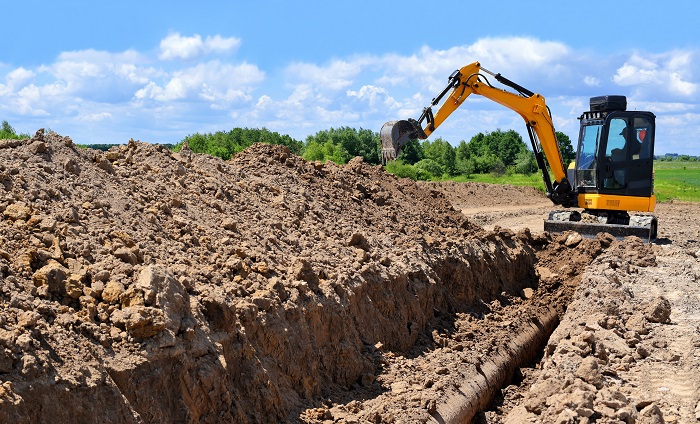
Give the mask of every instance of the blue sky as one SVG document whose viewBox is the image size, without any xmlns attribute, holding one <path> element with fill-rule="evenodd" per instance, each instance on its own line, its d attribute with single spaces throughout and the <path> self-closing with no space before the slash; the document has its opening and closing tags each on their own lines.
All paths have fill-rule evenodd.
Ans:
<svg viewBox="0 0 700 424">
<path fill-rule="evenodd" d="M 188 134 L 229 130 L 234 127 L 267 128 L 303 140 L 321 130 L 346 126 L 379 131 L 385 121 L 416 117 L 446 83 L 450 72 L 474 61 L 545 97 L 555 118 L 555 129 L 577 139 L 579 114 L 587 109 L 589 97 L 607 94 L 626 94 L 629 109 L 650 110 L 657 115 L 656 153 L 700 154 L 700 30 L 696 21 L 700 14 L 700 2 L 693 0 L 674 1 L 670 7 L 656 1 L 619 1 L 606 4 L 546 0 L 530 2 L 504 0 L 499 2 L 409 1 L 210 1 L 132 1 L 106 2 L 25 0 L 3 4 L 4 23 L 0 29 L 0 120 L 7 120 L 19 132 L 33 133 L 43 127 L 71 137 L 77 143 L 124 143 L 131 138 L 149 142 L 178 142 Z M 483 98 L 472 97 L 433 134 L 455 144 L 480 132 L 514 129 L 526 136 L 520 116 Z"/>
</svg>

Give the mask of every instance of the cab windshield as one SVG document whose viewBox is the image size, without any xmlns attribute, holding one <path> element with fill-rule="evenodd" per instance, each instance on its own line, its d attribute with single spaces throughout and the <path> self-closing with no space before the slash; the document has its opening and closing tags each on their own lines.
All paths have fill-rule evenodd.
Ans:
<svg viewBox="0 0 700 424">
<path fill-rule="evenodd" d="M 576 185 L 579 187 L 596 187 L 596 159 L 597 151 L 602 130 L 602 123 L 600 124 L 587 125 L 582 128 L 582 134 L 577 155 Z"/>
</svg>

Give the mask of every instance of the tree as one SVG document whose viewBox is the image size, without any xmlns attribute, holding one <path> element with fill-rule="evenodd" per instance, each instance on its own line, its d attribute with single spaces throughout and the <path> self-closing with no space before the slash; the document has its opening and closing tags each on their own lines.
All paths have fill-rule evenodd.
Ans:
<svg viewBox="0 0 700 424">
<path fill-rule="evenodd" d="M 443 167 L 436 161 L 431 159 L 426 158 L 420 161 L 413 166 L 419 170 L 422 170 L 428 173 L 432 177 L 440 177 L 443 175 L 444 171 Z"/>
<path fill-rule="evenodd" d="M 492 151 L 503 163 L 506 167 L 514 165 L 517 157 L 520 152 L 527 149 L 525 144 L 520 134 L 513 130 L 509 130 L 505 132 L 498 130 L 495 132 L 488 135 L 494 138 L 494 140 L 490 142 L 493 143 Z"/>
<path fill-rule="evenodd" d="M 443 151 L 442 159 L 442 163 L 445 171 L 449 176 L 453 176 L 457 174 L 456 161 L 456 154 L 455 150 L 451 145 L 447 144 L 448 147 Z"/>
<path fill-rule="evenodd" d="M 421 144 L 418 139 L 411 139 L 402 147 L 399 159 L 403 160 L 407 164 L 412 165 L 416 163 L 425 158 L 425 155 Z"/>
<path fill-rule="evenodd" d="M 315 160 L 332 160 L 337 163 L 346 163 L 353 157 L 358 156 L 362 156 L 364 161 L 371 164 L 379 164 L 381 160 L 380 151 L 381 142 L 378 134 L 370 130 L 362 129 L 358 130 L 350 127 L 343 127 L 336 129 L 332 128 L 328 130 L 320 131 L 313 135 L 307 137 L 305 147 L 305 152 L 310 149 L 315 152 L 318 152 L 316 145 L 324 146 L 324 151 L 331 156 L 326 156 L 322 159 L 312 159 Z M 309 154 L 304 152 L 304 156 L 307 160 L 311 160 Z"/>
<path fill-rule="evenodd" d="M 538 166 L 533 152 L 529 150 L 523 150 L 516 159 L 515 168 L 515 172 L 526 175 L 530 175 L 538 170 Z"/>
<path fill-rule="evenodd" d="M 287 135 L 281 135 L 276 132 L 272 132 L 266 129 L 234 128 L 228 132 L 220 131 L 204 134 L 197 133 L 186 136 L 181 142 L 174 146 L 173 150 L 178 152 L 186 141 L 190 149 L 196 153 L 206 153 L 227 160 L 233 155 L 258 142 L 262 143 L 283 145 L 288 147 L 294 153 L 300 153 L 303 145 L 301 141 L 296 140 Z"/>
<path fill-rule="evenodd" d="M 2 127 L 0 130 L 1 132 L 13 135 L 15 135 L 15 129 L 10 125 L 8 121 L 4 120 L 2 122 Z"/>
<path fill-rule="evenodd" d="M 570 140 L 568 136 L 562 132 L 556 131 L 555 134 L 560 152 L 561 152 L 565 168 L 567 168 L 570 163 L 575 160 L 576 156 L 576 152 L 574 150 Z"/>
<path fill-rule="evenodd" d="M 521 137 L 516 131 L 512 130 L 504 132 L 499 129 L 493 132 L 485 134 L 481 133 L 476 134 L 469 142 L 458 146 L 457 158 L 461 160 L 463 164 L 467 159 L 471 161 L 473 165 L 473 172 L 478 173 L 500 172 L 506 168 L 516 165 L 517 160 L 519 156 L 523 151 L 527 151 L 527 148 Z"/>
<path fill-rule="evenodd" d="M 456 151 L 456 157 L 457 161 L 465 161 L 469 159 L 471 155 L 469 148 L 469 145 L 463 140 L 461 140 L 458 145 L 459 146 L 455 149 Z"/>
<path fill-rule="evenodd" d="M 328 139 L 324 141 L 320 140 L 307 140 L 307 144 L 303 154 L 303 156 L 306 160 L 313 161 L 331 161 L 340 164 L 346 164 L 353 156 L 344 149 L 342 145 L 335 144 L 332 140 Z"/>
<path fill-rule="evenodd" d="M 456 171 L 456 154 L 453 147 L 446 141 L 441 138 L 437 138 L 433 143 L 426 139 L 422 144 L 422 145 L 426 160 L 427 158 L 437 163 L 442 167 L 443 171 L 449 175 L 454 175 Z"/>
<path fill-rule="evenodd" d="M 30 135 L 25 133 L 17 134 L 14 128 L 10 125 L 8 121 L 3 120 L 0 128 L 0 139 L 25 139 L 30 138 Z"/>
</svg>

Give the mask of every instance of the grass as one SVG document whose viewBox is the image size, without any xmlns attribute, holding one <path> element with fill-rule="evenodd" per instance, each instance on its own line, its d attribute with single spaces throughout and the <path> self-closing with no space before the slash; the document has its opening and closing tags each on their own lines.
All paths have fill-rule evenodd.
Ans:
<svg viewBox="0 0 700 424">
<path fill-rule="evenodd" d="M 663 202 L 675 199 L 690 202 L 700 202 L 700 162 L 663 161 L 656 161 L 654 165 L 655 171 L 655 179 L 654 184 L 657 201 Z M 540 173 L 536 173 L 529 176 L 520 174 L 498 176 L 491 174 L 474 174 L 467 177 L 461 176 L 452 179 L 459 182 L 470 181 L 497 184 L 509 184 L 519 186 L 532 186 L 544 192 L 544 184 Z"/>
<path fill-rule="evenodd" d="M 657 200 L 661 202 L 676 199 L 683 201 L 700 202 L 700 162 L 657 162 L 655 164 L 655 179 L 654 183 Z"/>
<path fill-rule="evenodd" d="M 545 193 L 545 186 L 541 174 L 536 173 L 531 175 L 517 174 L 505 175 L 498 176 L 494 174 L 472 174 L 468 177 L 462 176 L 453 177 L 452 180 L 459 182 L 477 182 L 495 184 L 508 184 L 516 186 L 532 186 Z"/>
</svg>

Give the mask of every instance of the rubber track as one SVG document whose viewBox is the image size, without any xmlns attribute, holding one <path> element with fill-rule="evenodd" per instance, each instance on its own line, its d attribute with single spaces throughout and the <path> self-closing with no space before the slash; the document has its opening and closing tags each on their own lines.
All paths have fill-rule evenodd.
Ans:
<svg viewBox="0 0 700 424">
<path fill-rule="evenodd" d="M 566 221 L 544 220 L 544 230 L 553 233 L 560 233 L 566 231 L 575 231 L 584 236 L 594 236 L 599 233 L 608 233 L 617 238 L 623 238 L 629 236 L 636 236 L 646 242 L 648 242 L 656 238 L 655 231 L 650 227 L 639 227 L 627 225 L 586 223 Z"/>
</svg>

